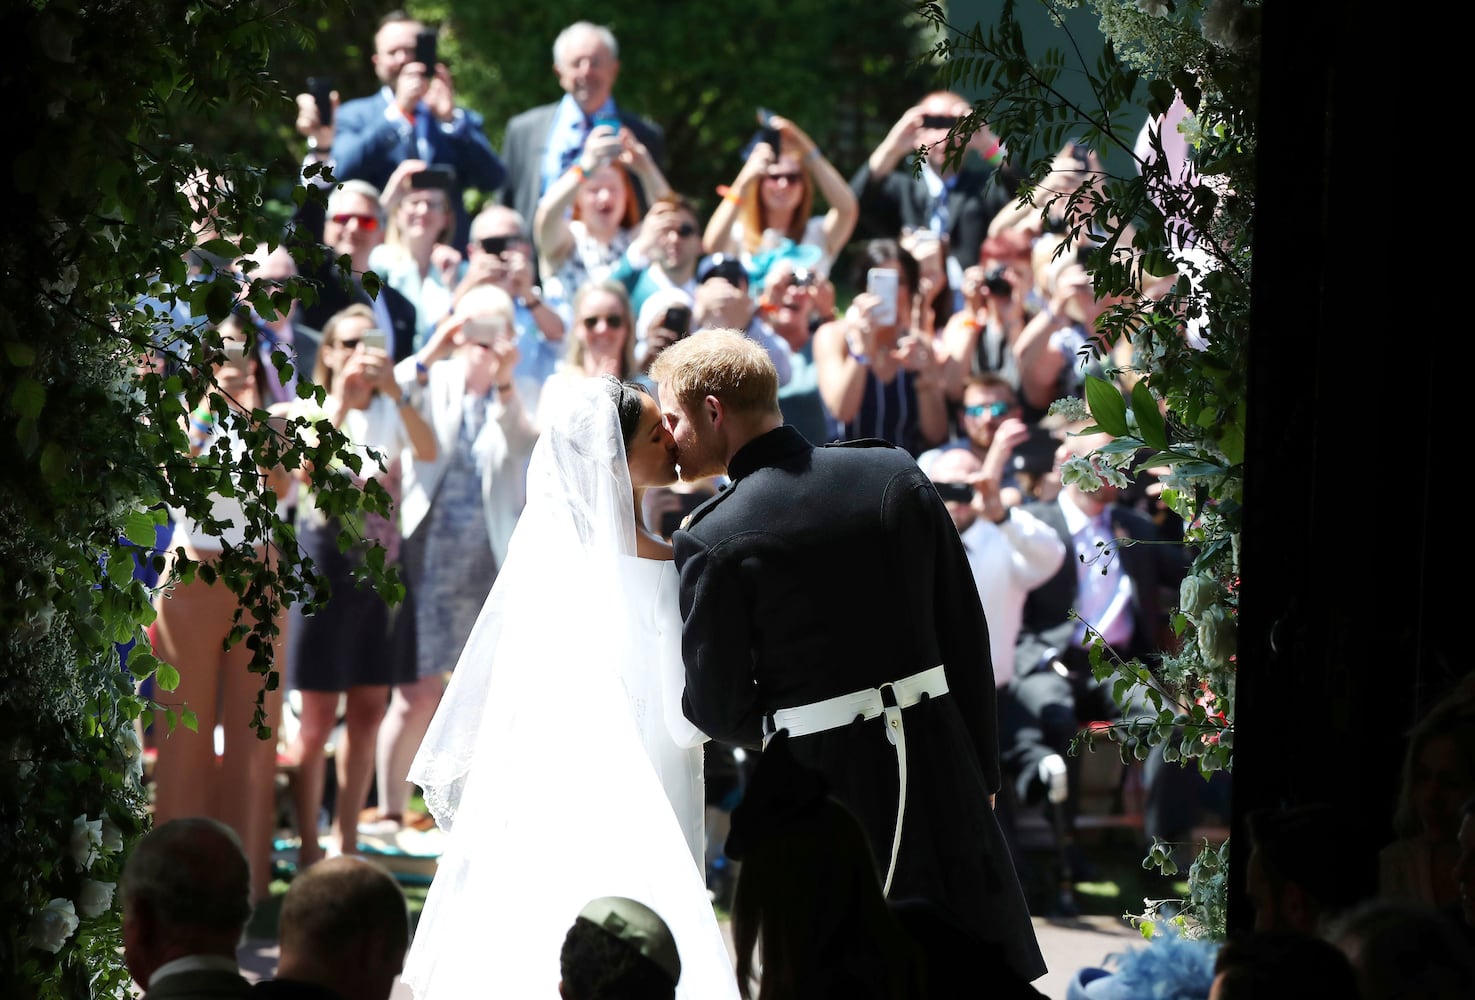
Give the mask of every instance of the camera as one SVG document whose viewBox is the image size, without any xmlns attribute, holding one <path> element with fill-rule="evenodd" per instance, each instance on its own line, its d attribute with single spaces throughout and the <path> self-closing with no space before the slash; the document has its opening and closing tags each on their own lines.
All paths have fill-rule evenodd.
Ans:
<svg viewBox="0 0 1475 1000">
<path fill-rule="evenodd" d="M 792 273 L 792 284 L 796 286 L 811 286 L 814 282 L 814 274 L 810 269 L 803 267 L 795 267 Z"/>
<path fill-rule="evenodd" d="M 1008 276 L 1006 267 L 1002 265 L 996 265 L 987 271 L 984 277 L 984 285 L 991 295 L 1002 296 L 1011 296 L 1013 292 L 1013 285 Z"/>
<path fill-rule="evenodd" d="M 962 482 L 934 482 L 935 487 L 941 499 L 947 502 L 970 503 L 974 493 L 974 489 L 970 484 Z"/>
<path fill-rule="evenodd" d="M 454 167 L 448 165 L 432 164 L 409 175 L 409 184 L 412 189 L 418 190 L 435 189 L 449 191 L 455 187 L 456 173 Z"/>
<path fill-rule="evenodd" d="M 480 240 L 480 245 L 483 251 L 489 254 L 501 256 L 508 248 L 510 241 L 510 237 L 504 236 L 495 236 L 493 237 L 485 237 Z"/>
</svg>

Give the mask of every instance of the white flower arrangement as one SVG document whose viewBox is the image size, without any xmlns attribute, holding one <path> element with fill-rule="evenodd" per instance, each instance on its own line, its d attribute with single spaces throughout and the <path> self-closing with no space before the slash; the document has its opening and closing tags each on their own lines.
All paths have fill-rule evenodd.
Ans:
<svg viewBox="0 0 1475 1000">
<path fill-rule="evenodd" d="M 73 902 L 62 898 L 53 898 L 39 911 L 35 914 L 30 924 L 28 938 L 32 947 L 56 954 L 76 930 L 80 923 Z"/>
<path fill-rule="evenodd" d="M 99 857 L 102 843 L 102 819 L 89 820 L 84 812 L 73 821 L 69 847 L 69 851 L 79 870 L 88 871 Z"/>
</svg>

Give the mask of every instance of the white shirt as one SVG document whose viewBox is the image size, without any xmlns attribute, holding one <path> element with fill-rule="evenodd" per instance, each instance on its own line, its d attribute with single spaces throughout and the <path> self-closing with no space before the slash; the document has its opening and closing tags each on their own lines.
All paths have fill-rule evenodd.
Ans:
<svg viewBox="0 0 1475 1000">
<path fill-rule="evenodd" d="M 1008 683 L 1014 674 L 1014 649 L 1021 626 L 1023 608 L 1029 591 L 1048 580 L 1058 571 L 1066 556 L 1066 548 L 1053 528 L 1019 507 L 1014 507 L 1000 526 L 980 516 L 961 536 L 988 625 L 995 682 L 1000 687 Z"/>
<path fill-rule="evenodd" d="M 149 978 L 149 990 L 155 989 L 160 981 L 170 976 L 190 972 L 204 971 L 225 972 L 240 975 L 239 965 L 235 959 L 222 956 L 201 954 L 185 956 L 165 963 L 157 968 Z"/>
</svg>

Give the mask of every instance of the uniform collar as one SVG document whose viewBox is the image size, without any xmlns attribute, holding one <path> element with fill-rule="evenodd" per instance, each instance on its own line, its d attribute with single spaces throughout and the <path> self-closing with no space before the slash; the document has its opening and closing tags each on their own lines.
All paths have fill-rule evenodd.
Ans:
<svg viewBox="0 0 1475 1000">
<path fill-rule="evenodd" d="M 728 475 L 730 480 L 735 482 L 750 473 L 764 467 L 778 464 L 786 458 L 810 451 L 814 448 L 797 429 L 787 425 L 782 425 L 753 439 L 739 449 L 728 464 Z"/>
</svg>

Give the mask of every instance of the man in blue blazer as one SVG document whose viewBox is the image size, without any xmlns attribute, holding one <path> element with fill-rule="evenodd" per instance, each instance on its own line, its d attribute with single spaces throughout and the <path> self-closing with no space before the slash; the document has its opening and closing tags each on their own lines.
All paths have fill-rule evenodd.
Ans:
<svg viewBox="0 0 1475 1000">
<path fill-rule="evenodd" d="M 383 86 L 378 93 L 347 102 L 338 108 L 332 154 L 334 177 L 339 180 L 363 179 L 383 191 L 394 169 L 405 160 L 416 159 L 455 170 L 450 192 L 457 219 L 455 246 L 465 245 L 469 230 L 469 218 L 465 210 L 463 192 L 468 187 L 491 193 L 502 185 L 507 173 L 484 132 L 481 115 L 457 105 L 451 75 L 443 63 L 428 67 L 415 59 L 416 40 L 425 25 L 399 10 L 386 15 L 375 35 L 374 68 Z"/>
<path fill-rule="evenodd" d="M 663 170 L 665 163 L 665 138 L 661 127 L 618 108 L 611 94 L 620 69 L 617 40 L 607 28 L 582 20 L 563 29 L 553 45 L 554 70 L 566 95 L 558 102 L 539 106 L 518 114 L 509 121 L 502 145 L 508 177 L 500 199 L 529 221 L 535 218 L 538 201 L 551 182 L 577 161 L 591 128 L 600 121 L 617 119 L 622 127 L 630 129 Z M 649 207 L 645 193 L 638 191 L 643 207 Z"/>
</svg>

